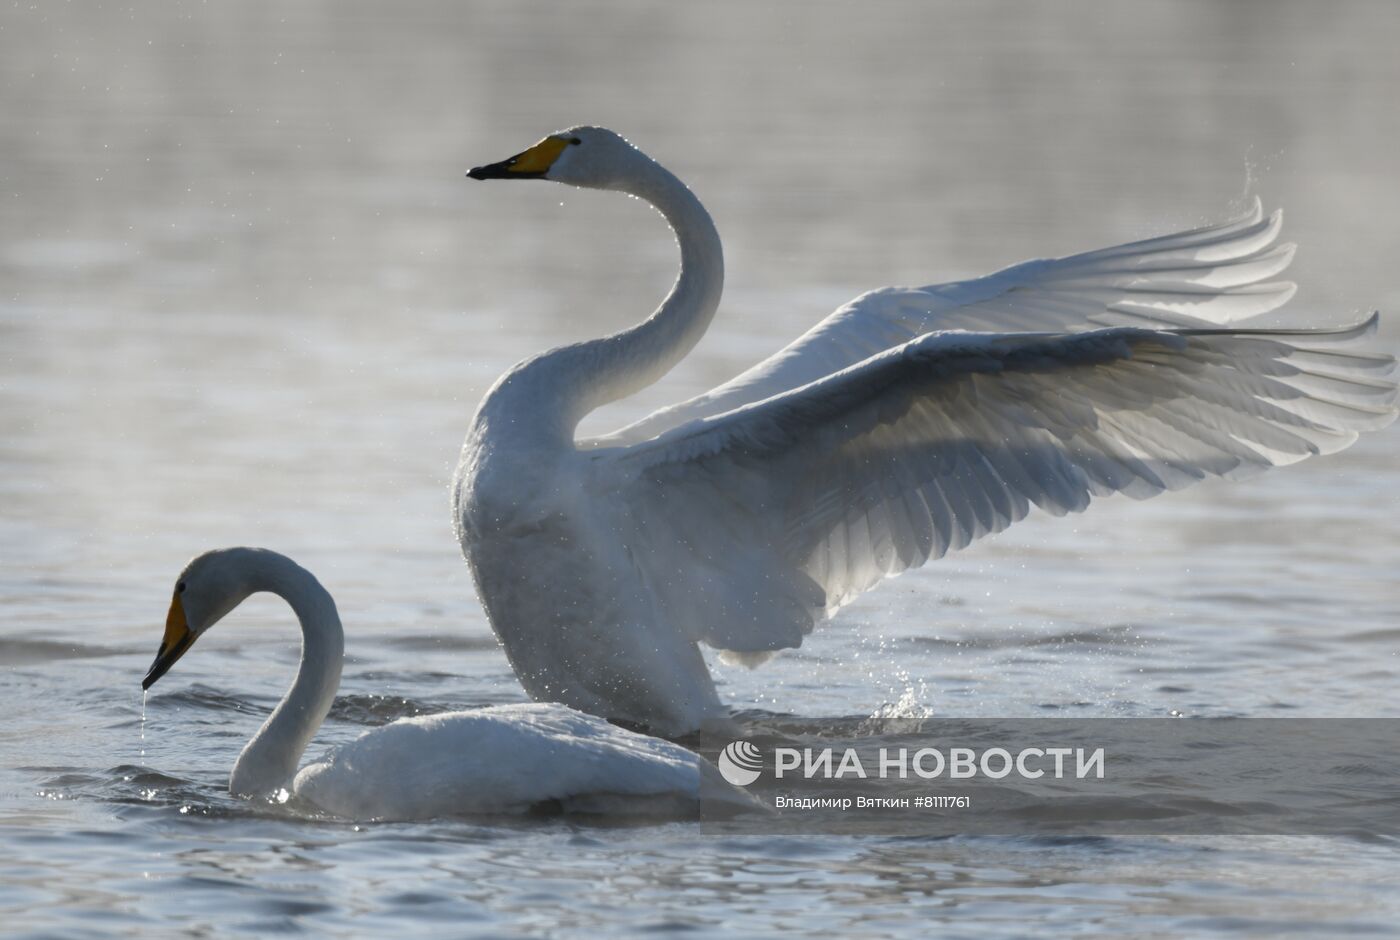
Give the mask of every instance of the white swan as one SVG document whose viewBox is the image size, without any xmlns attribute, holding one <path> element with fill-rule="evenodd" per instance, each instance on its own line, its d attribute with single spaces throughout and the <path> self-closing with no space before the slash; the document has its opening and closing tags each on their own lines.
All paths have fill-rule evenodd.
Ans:
<svg viewBox="0 0 1400 940">
<path fill-rule="evenodd" d="M 334 601 L 313 575 L 282 554 L 262 549 L 228 548 L 195 557 L 178 577 L 160 649 L 142 684 L 147 690 L 211 627 L 253 593 L 268 591 L 288 601 L 301 622 L 303 642 L 300 666 L 290 690 L 240 754 L 232 770 L 228 789 L 234 796 L 285 799 L 292 794 L 331 814 L 351 819 L 424 819 L 444 816 L 525 812 L 542 804 L 591 813 L 694 815 L 702 805 L 717 811 L 759 808 L 758 803 L 723 781 L 715 767 L 682 746 L 618 728 L 601 719 L 555 704 L 508 705 L 405 719 L 375 729 L 298 771 L 301 756 L 331 707 L 342 674 L 343 632 Z"/>
<path fill-rule="evenodd" d="M 1254 208 L 1227 223 L 1058 259 L 1027 262 L 980 279 L 916 288 L 883 288 L 858 297 L 771 358 L 706 394 L 663 410 L 604 439 L 576 441 L 575 427 L 587 412 L 653 383 L 687 353 L 705 331 L 719 302 L 723 272 L 720 238 L 701 203 L 677 178 L 609 129 L 578 126 L 552 135 L 513 158 L 469 171 L 473 179 L 541 179 L 630 193 L 655 205 L 674 230 L 680 246 L 680 276 L 658 310 L 632 330 L 544 352 L 513 367 L 490 389 L 474 418 L 456 474 L 453 504 L 458 536 L 492 624 L 529 695 L 675 734 L 725 717 L 698 646 L 701 641 L 751 663 L 800 643 L 813 626 L 875 583 L 1021 520 L 1033 504 L 1056 515 L 1085 509 L 1093 497 L 1119 492 L 1140 499 L 1211 477 L 1235 478 L 1344 447 L 1395 418 L 1394 359 L 1358 349 L 1377 321 L 1334 331 L 1243 330 L 1227 325 L 1277 307 L 1292 295 L 1294 285 L 1265 281 L 1288 266 L 1294 247 L 1274 244 L 1281 218 Z"/>
</svg>

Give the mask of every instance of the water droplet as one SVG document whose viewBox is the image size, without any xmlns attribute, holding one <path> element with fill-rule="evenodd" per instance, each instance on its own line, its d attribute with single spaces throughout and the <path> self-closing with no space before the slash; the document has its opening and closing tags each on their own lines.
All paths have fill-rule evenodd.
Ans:
<svg viewBox="0 0 1400 940">
<path fill-rule="evenodd" d="M 140 756 L 144 760 L 146 754 L 145 747 L 145 729 L 148 694 L 148 690 L 143 690 L 140 726 Z"/>
</svg>

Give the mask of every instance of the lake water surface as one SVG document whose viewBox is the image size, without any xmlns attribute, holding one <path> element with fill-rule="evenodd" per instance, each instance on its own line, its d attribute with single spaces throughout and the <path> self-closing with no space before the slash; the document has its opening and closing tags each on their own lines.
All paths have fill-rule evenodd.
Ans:
<svg viewBox="0 0 1400 940">
<path fill-rule="evenodd" d="M 1218 218 L 1254 193 L 1286 209 L 1300 291 L 1279 322 L 1336 325 L 1381 308 L 1384 346 L 1400 337 L 1400 179 L 1397 175 L 1400 6 L 1365 3 L 940 4 L 328 3 L 223 5 L 42 4 L 0 12 L 0 924 L 12 935 L 603 935 L 682 930 L 711 935 L 956 936 L 1390 933 L 1400 913 L 1400 847 L 1385 837 L 899 837 L 714 835 L 689 824 L 612 828 L 575 820 L 348 826 L 248 806 L 224 793 L 231 759 L 283 690 L 298 655 L 295 625 L 279 601 L 256 597 L 143 701 L 138 683 L 156 648 L 173 578 L 191 554 L 226 544 L 260 544 L 289 553 L 318 574 L 340 603 L 349 654 L 339 702 L 313 750 L 399 716 L 524 698 L 474 596 L 450 529 L 447 486 L 469 415 L 494 377 L 528 352 L 626 326 L 650 310 L 674 276 L 674 247 L 660 220 L 636 201 L 542 184 L 484 185 L 462 179 L 466 167 L 508 156 L 554 128 L 585 122 L 613 126 L 680 174 L 712 210 L 725 240 L 730 285 L 710 336 L 663 384 L 588 421 L 598 431 L 735 374 L 865 288 L 967 277 L 1029 257 L 1097 247 Z M 859 727 L 867 737 L 904 732 L 925 717 L 1397 716 L 1400 712 L 1400 432 L 1390 428 L 1345 452 L 1238 485 L 1209 485 L 1146 503 L 1106 500 L 1081 517 L 1031 520 L 864 597 L 802 647 L 755 671 L 714 666 L 742 725 L 812 735 Z"/>
</svg>

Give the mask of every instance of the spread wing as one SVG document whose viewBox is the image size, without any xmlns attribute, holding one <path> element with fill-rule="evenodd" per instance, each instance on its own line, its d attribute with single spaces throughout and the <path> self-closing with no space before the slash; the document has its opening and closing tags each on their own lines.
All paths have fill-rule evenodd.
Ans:
<svg viewBox="0 0 1400 940">
<path fill-rule="evenodd" d="M 1393 357 L 1362 349 L 1377 320 L 1365 324 L 1335 331 L 1157 330 L 1119 327 L 1073 333 L 934 333 L 913 339 L 796 388 L 715 416 L 698 418 L 642 444 L 595 451 L 598 472 L 616 488 L 635 564 L 670 621 L 720 649 L 752 654 L 798 645 L 815 623 L 882 579 L 954 550 L 1023 518 L 1032 504 L 1056 515 L 1083 510 L 1094 497 L 1120 492 L 1141 499 L 1212 477 L 1235 478 L 1346 447 L 1361 433 L 1394 420 L 1397 396 Z M 1047 306 L 1063 290 L 1088 312 L 1088 292 L 1051 286 L 1040 277 L 1032 294 Z M 1124 249 L 1079 263 L 1101 269 L 1125 258 L 1144 265 L 1149 252 Z M 1150 266 L 1158 274 L 1164 253 L 1185 264 L 1169 239 Z M 1120 299 L 1111 311 L 1133 316 Z M 1235 232 L 1255 231 L 1256 223 L 1240 223 Z M 1236 295 L 1215 292 L 1205 304 Z M 1156 289 L 1162 305 L 1175 295 Z"/>
<path fill-rule="evenodd" d="M 1224 325 L 1274 309 L 1288 300 L 1296 290 L 1291 282 L 1268 282 L 1288 266 L 1295 250 L 1292 244 L 1273 245 L 1281 229 L 1281 212 L 1265 217 L 1257 199 L 1247 213 L 1221 224 L 1056 259 L 1028 261 L 979 279 L 913 288 L 888 286 L 862 295 L 841 308 L 779 352 L 730 381 L 696 398 L 662 409 L 596 443 L 640 442 L 691 420 L 722 413 L 803 386 L 928 333 L 941 330 L 1061 332 L 1113 325 L 1210 327 Z"/>
</svg>

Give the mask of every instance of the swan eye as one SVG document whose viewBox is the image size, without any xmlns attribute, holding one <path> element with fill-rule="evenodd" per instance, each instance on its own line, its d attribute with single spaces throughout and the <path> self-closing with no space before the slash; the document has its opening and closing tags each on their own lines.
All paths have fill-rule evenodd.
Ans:
<svg viewBox="0 0 1400 940">
<path fill-rule="evenodd" d="M 185 593 L 187 584 L 183 581 L 177 583 L 176 588 L 176 593 Z"/>
<path fill-rule="evenodd" d="M 582 142 L 581 138 L 577 137 L 571 137 L 568 141 L 569 144 L 574 145 L 580 145 Z"/>
</svg>

